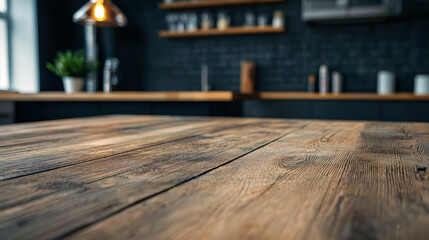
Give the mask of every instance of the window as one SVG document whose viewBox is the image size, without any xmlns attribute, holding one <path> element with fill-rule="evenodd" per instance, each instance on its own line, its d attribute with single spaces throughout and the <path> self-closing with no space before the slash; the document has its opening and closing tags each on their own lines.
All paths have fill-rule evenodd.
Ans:
<svg viewBox="0 0 429 240">
<path fill-rule="evenodd" d="M 24 93 L 35 93 L 39 91 L 39 72 L 37 30 L 37 0 L 0 0 L 0 90 L 12 90 Z"/>
<path fill-rule="evenodd" d="M 5 90 L 9 89 L 10 85 L 9 70 L 9 46 L 8 42 L 9 38 L 9 20 L 7 4 L 7 0 L 0 0 L 0 90 Z"/>
</svg>

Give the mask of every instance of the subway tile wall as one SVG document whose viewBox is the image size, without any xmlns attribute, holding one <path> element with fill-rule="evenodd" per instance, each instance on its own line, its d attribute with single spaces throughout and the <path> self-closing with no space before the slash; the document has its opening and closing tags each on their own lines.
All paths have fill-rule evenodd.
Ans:
<svg viewBox="0 0 429 240">
<path fill-rule="evenodd" d="M 320 64 L 328 64 L 332 70 L 340 71 L 344 76 L 345 82 L 344 87 L 347 92 L 376 92 L 376 75 L 379 70 L 390 70 L 396 73 L 398 81 L 398 91 L 413 91 L 413 79 L 416 74 L 429 73 L 429 19 L 426 14 L 413 14 L 414 1 L 404 1 L 404 16 L 386 21 L 347 24 L 309 25 L 301 21 L 301 4 L 299 0 L 286 0 L 284 3 L 223 8 L 231 17 L 233 25 L 242 25 L 244 21 L 244 14 L 249 11 L 258 14 L 265 14 L 271 17 L 273 10 L 282 9 L 286 16 L 286 32 L 281 34 L 206 37 L 182 39 L 163 39 L 156 36 L 159 30 L 166 29 L 165 16 L 168 12 L 157 8 L 157 1 L 140 2 L 141 7 L 132 7 L 131 0 L 121 1 L 120 5 L 130 18 L 131 28 L 135 28 L 142 33 L 143 51 L 141 65 L 143 81 L 141 87 L 145 90 L 198 90 L 200 86 L 200 66 L 204 63 L 208 63 L 210 83 L 215 90 L 239 90 L 240 62 L 244 60 L 254 61 L 257 65 L 257 89 L 261 91 L 304 91 L 306 87 L 306 79 L 309 74 L 317 74 Z M 209 11 L 214 15 L 220 10 L 216 8 Z M 126 46 L 127 39 L 121 39 L 121 44 Z M 200 14 L 203 10 L 191 10 Z"/>
<path fill-rule="evenodd" d="M 167 39 L 158 37 L 158 31 L 166 29 L 165 17 L 170 11 L 158 9 L 159 0 L 123 0 L 115 2 L 129 18 L 129 26 L 100 36 L 101 54 L 111 53 L 121 59 L 122 83 L 121 90 L 140 90 L 153 91 L 176 90 L 200 90 L 201 64 L 206 63 L 209 67 L 209 79 L 213 90 L 239 90 L 240 62 L 244 60 L 254 61 L 257 65 L 257 91 L 305 91 L 308 74 L 317 74 L 320 64 L 328 64 L 332 70 L 340 71 L 344 77 L 344 89 L 348 92 L 376 92 L 376 75 L 379 70 L 390 70 L 395 72 L 398 80 L 397 89 L 401 91 L 413 91 L 413 79 L 416 74 L 429 73 L 429 10 L 415 14 L 416 10 L 421 10 L 418 0 L 403 0 L 405 14 L 401 17 L 385 21 L 348 24 L 320 25 L 308 25 L 301 20 L 301 0 L 286 0 L 282 3 L 206 9 L 216 17 L 218 10 L 224 10 L 230 15 L 233 25 L 243 25 L 245 13 L 249 11 L 258 14 L 266 14 L 271 18 L 273 11 L 279 9 L 284 11 L 286 19 L 286 32 L 278 34 L 205 37 L 181 39 Z M 50 59 L 56 50 L 63 48 L 83 47 L 83 31 L 81 27 L 70 22 L 72 14 L 87 0 L 62 2 L 70 13 L 54 21 L 45 13 L 38 17 L 41 30 L 41 63 Z M 52 85 L 52 76 L 41 66 L 41 74 L 43 75 L 42 90 L 58 90 L 60 84 Z M 63 18 L 69 25 L 62 35 L 53 29 L 61 29 L 58 22 Z M 41 0 L 38 4 L 42 10 L 51 4 L 55 0 Z M 178 13 L 193 11 L 200 15 L 204 10 L 197 9 L 188 11 L 172 11 Z"/>
</svg>

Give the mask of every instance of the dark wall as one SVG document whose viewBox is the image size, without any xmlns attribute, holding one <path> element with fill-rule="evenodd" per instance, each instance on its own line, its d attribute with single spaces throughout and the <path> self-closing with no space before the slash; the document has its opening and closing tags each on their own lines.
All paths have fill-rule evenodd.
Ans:
<svg viewBox="0 0 429 240">
<path fill-rule="evenodd" d="M 413 79 L 416 74 L 429 72 L 429 23 L 428 12 L 417 14 L 416 10 L 420 8 L 416 0 L 403 0 L 405 12 L 400 18 L 380 22 L 326 25 L 309 25 L 302 22 L 300 0 L 287 0 L 283 3 L 275 4 L 257 5 L 223 8 L 231 16 L 233 25 L 243 25 L 244 14 L 249 11 L 271 15 L 274 10 L 281 9 L 286 13 L 287 31 L 282 34 L 254 35 L 180 39 L 164 39 L 158 37 L 158 31 L 166 28 L 165 16 L 168 12 L 157 8 L 158 0 L 122 0 L 115 2 L 129 18 L 129 26 L 122 29 L 99 30 L 101 53 L 119 56 L 123 78 L 121 89 L 126 90 L 198 90 L 200 86 L 200 67 L 203 62 L 208 64 L 210 81 L 214 90 L 239 90 L 240 61 L 245 60 L 255 61 L 258 67 L 258 80 L 257 89 L 267 91 L 302 91 L 306 89 L 306 79 L 309 74 L 317 73 L 318 67 L 322 64 L 328 64 L 333 69 L 342 72 L 345 78 L 345 90 L 351 92 L 372 92 L 376 90 L 376 74 L 378 70 L 386 69 L 396 72 L 398 80 L 398 91 L 413 91 Z M 38 0 L 39 12 L 40 58 L 41 65 L 51 58 L 58 49 L 83 48 L 83 28 L 71 22 L 73 14 L 86 0 Z M 41 90 L 61 90 L 61 84 L 41 66 Z M 209 9 L 215 15 L 220 8 Z M 200 14 L 203 10 L 192 10 Z"/>
<path fill-rule="evenodd" d="M 279 100 L 273 101 L 247 100 L 249 101 L 219 102 L 15 102 L 15 122 L 27 122 L 58 119 L 82 117 L 115 114 L 165 115 L 202 116 L 266 117 L 275 118 L 355 120 L 396 121 L 408 121 L 429 122 L 429 111 L 421 110 L 428 108 L 428 102 L 393 101 L 298 101 Z"/>
<path fill-rule="evenodd" d="M 236 117 L 243 116 L 242 109 L 242 102 L 235 102 L 15 102 L 15 119 L 16 123 L 61 119 L 94 116 L 116 114 L 158 115 L 171 115 L 194 116 L 232 116 Z"/>
<path fill-rule="evenodd" d="M 62 89 L 62 84 L 60 80 L 52 75 L 45 67 L 47 61 L 51 61 L 57 51 L 68 49 L 76 49 L 83 48 L 83 30 L 78 26 L 72 23 L 72 18 L 73 10 L 71 4 L 74 2 L 81 2 L 82 4 L 86 1 L 66 1 L 44 0 L 38 0 L 37 2 L 39 45 L 40 79 L 40 87 L 41 91 L 56 90 Z"/>
<path fill-rule="evenodd" d="M 302 119 L 324 119 L 347 120 L 360 120 L 383 121 L 402 121 L 429 122 L 429 111 L 421 110 L 429 107 L 428 102 L 422 101 L 339 101 L 321 100 L 313 101 L 291 100 L 267 100 L 265 101 L 255 100 L 244 101 L 242 111 L 244 116 L 249 117 L 291 118 Z"/>
</svg>

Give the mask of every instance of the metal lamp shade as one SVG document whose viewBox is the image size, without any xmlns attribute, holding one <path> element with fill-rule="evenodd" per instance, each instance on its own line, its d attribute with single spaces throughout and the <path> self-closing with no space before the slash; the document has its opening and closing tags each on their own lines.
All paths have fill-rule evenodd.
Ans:
<svg viewBox="0 0 429 240">
<path fill-rule="evenodd" d="M 126 17 L 117 6 L 112 3 L 111 0 L 91 0 L 81 8 L 74 14 L 73 19 L 74 23 L 85 24 L 94 24 L 97 26 L 122 27 L 127 25 L 127 19 Z"/>
</svg>

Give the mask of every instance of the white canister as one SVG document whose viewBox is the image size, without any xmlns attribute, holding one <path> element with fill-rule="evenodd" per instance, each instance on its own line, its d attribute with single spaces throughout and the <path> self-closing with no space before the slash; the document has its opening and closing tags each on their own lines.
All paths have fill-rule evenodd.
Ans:
<svg viewBox="0 0 429 240">
<path fill-rule="evenodd" d="M 378 94 L 382 95 L 393 94 L 395 91 L 395 74 L 389 71 L 379 71 L 378 73 L 377 90 Z"/>
<path fill-rule="evenodd" d="M 282 11 L 278 10 L 276 10 L 273 15 L 273 19 L 272 23 L 273 27 L 280 28 L 278 27 L 283 27 L 284 25 L 284 15 Z"/>
<path fill-rule="evenodd" d="M 418 75 L 415 77 L 414 86 L 414 91 L 415 95 L 429 95 L 429 75 Z"/>
</svg>

